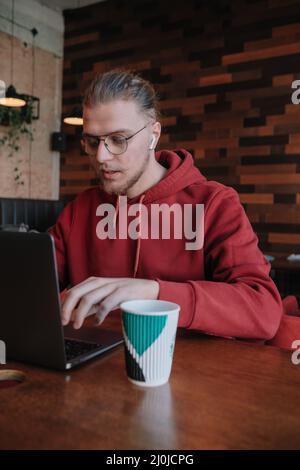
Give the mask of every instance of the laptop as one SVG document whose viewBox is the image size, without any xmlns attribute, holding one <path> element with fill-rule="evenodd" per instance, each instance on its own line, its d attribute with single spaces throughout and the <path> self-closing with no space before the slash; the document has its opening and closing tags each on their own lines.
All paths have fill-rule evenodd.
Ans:
<svg viewBox="0 0 300 470">
<path fill-rule="evenodd" d="M 18 232 L 0 232 L 0 340 L 5 341 L 7 358 L 61 370 L 70 369 L 110 350 L 123 343 L 122 335 L 99 327 L 74 330 L 72 326 L 63 327 L 61 323 L 59 290 L 54 241 L 52 235 L 48 233 Z"/>
</svg>

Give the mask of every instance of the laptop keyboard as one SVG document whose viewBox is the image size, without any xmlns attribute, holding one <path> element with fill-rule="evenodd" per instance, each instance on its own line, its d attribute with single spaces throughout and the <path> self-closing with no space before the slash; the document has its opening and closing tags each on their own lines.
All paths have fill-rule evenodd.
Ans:
<svg viewBox="0 0 300 470">
<path fill-rule="evenodd" d="M 66 356 L 67 360 L 70 360 L 74 358 L 84 354 L 92 351 L 96 349 L 100 349 L 102 345 L 100 344 L 94 343 L 90 343 L 68 339 L 65 339 L 65 348 Z"/>
</svg>

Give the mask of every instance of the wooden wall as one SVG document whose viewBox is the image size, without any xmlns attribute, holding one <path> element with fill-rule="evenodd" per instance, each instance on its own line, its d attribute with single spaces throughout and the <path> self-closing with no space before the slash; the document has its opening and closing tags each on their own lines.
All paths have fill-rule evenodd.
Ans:
<svg viewBox="0 0 300 470">
<path fill-rule="evenodd" d="M 109 0 L 92 6 L 65 12 L 65 51 L 63 89 L 63 111 L 67 112 L 80 102 L 83 90 L 96 72 L 102 72 L 118 66 L 133 68 L 155 84 L 160 96 L 163 115 L 163 134 L 160 147 L 169 149 L 182 147 L 191 151 L 202 173 L 209 178 L 233 187 L 239 192 L 241 201 L 260 240 L 260 245 L 265 253 L 279 255 L 300 251 L 300 107 L 291 103 L 291 81 L 300 78 L 300 1 L 280 0 L 237 0 L 233 1 L 165 0 Z M 68 151 L 62 155 L 61 180 L 61 197 L 70 197 L 96 182 L 84 156 L 80 155 L 78 136 L 81 130 L 66 125 L 64 129 L 68 134 Z"/>
<path fill-rule="evenodd" d="M 13 155 L 9 157 L 10 149 L 6 146 L 0 146 L 0 198 L 58 199 L 59 195 L 59 153 L 51 150 L 49 141 L 51 132 L 58 130 L 61 113 L 62 85 L 62 58 L 50 51 L 36 46 L 34 52 L 35 60 L 34 79 L 32 73 L 32 45 L 14 36 L 14 48 L 13 52 L 14 58 L 14 84 L 19 93 L 33 94 L 40 98 L 40 115 L 38 120 L 34 120 L 32 126 L 34 139 L 31 143 L 27 136 L 22 135 L 18 143 L 20 151 L 14 151 Z M 11 82 L 11 49 L 12 39 L 11 35 L 0 31 L 0 77 L 8 86 Z M 0 126 L 0 139 L 12 128 L 6 126 Z M 20 180 L 23 184 L 18 184 L 14 177 L 18 174 L 14 168 L 19 168 Z M 45 30 L 48 27 L 44 23 Z"/>
</svg>

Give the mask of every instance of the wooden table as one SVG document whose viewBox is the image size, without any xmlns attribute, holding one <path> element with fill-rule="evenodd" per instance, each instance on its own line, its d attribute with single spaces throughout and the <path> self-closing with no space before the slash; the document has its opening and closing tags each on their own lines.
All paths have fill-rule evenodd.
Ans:
<svg viewBox="0 0 300 470">
<path fill-rule="evenodd" d="M 279 449 L 300 448 L 300 366 L 291 364 L 291 353 L 267 346 L 217 338 L 187 331 L 179 331 L 175 348 L 173 368 L 169 384 L 151 389 L 138 388 L 128 381 L 125 372 L 123 351 L 122 347 L 71 372 L 57 372 L 19 363 L 9 362 L 5 368 L 16 368 L 26 373 L 26 381 L 15 387 L 0 390 L 0 449 L 230 449 L 234 448 Z M 106 326 L 119 325 L 119 318 L 106 319 Z"/>
</svg>

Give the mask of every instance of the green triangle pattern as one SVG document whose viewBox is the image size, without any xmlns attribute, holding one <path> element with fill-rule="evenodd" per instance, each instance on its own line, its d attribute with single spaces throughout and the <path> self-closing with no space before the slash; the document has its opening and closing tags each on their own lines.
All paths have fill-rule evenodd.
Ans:
<svg viewBox="0 0 300 470">
<path fill-rule="evenodd" d="M 136 351 L 140 356 L 150 347 L 159 336 L 164 328 L 166 324 L 167 319 L 167 315 L 156 316 L 146 315 L 139 315 L 123 312 L 123 322 L 125 331 L 128 339 Z"/>
</svg>

